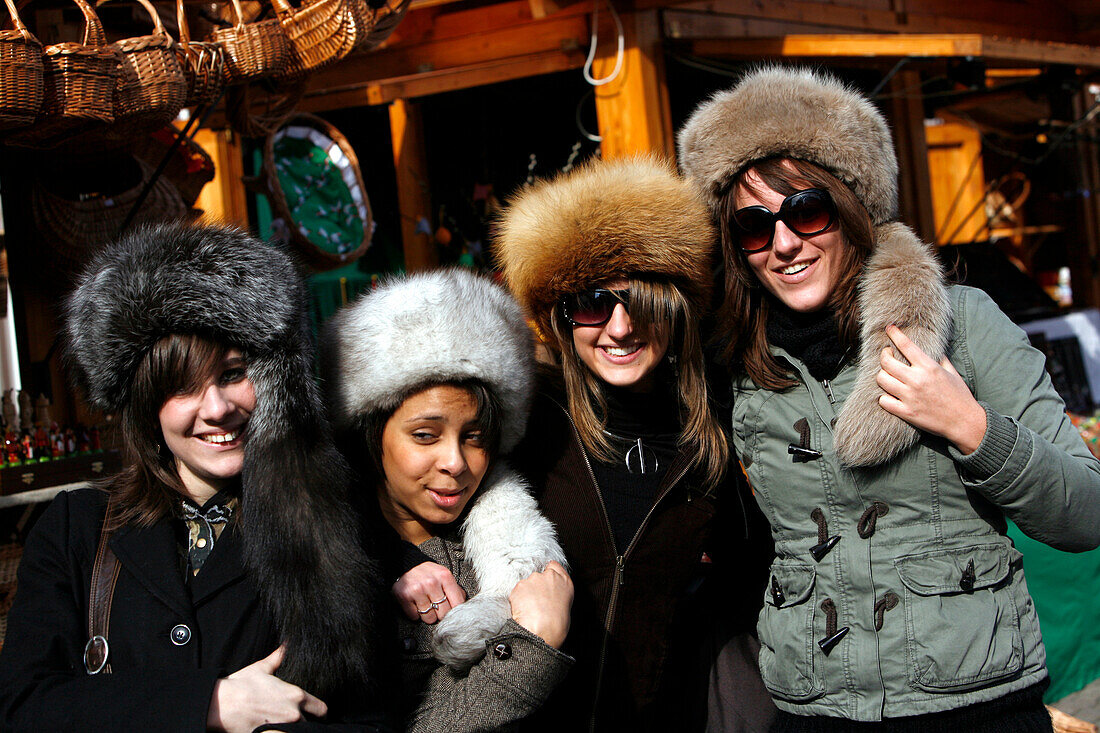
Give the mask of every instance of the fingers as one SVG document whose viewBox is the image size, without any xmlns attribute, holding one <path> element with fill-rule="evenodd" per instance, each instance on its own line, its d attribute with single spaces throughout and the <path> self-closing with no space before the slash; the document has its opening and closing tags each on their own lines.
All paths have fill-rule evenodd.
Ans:
<svg viewBox="0 0 1100 733">
<path fill-rule="evenodd" d="M 466 601 L 466 594 L 451 574 L 447 573 L 442 579 L 441 586 L 442 593 L 446 596 L 451 607 L 457 606 Z"/>
<path fill-rule="evenodd" d="M 926 353 L 918 346 L 903 332 L 895 325 L 889 325 L 886 329 L 886 334 L 895 347 L 912 366 L 922 362 L 931 362 Z"/>
<path fill-rule="evenodd" d="M 551 572 L 569 579 L 569 574 L 561 564 L 556 561 L 549 561 L 543 571 L 544 572 Z"/>
<path fill-rule="evenodd" d="M 411 620 L 419 620 L 432 624 L 440 620 L 454 607 L 464 602 L 467 597 L 448 569 L 435 563 L 427 562 L 417 566 L 401 577 L 393 586 L 393 592 L 404 614 Z"/>
<path fill-rule="evenodd" d="M 303 699 L 299 706 L 302 711 L 319 718 L 324 718 L 327 714 L 327 706 L 322 700 L 307 692 L 303 691 Z"/>
<path fill-rule="evenodd" d="M 265 674 L 274 675 L 280 666 L 285 657 L 286 649 L 285 645 L 279 645 L 273 652 L 263 659 L 256 661 L 253 666 Z"/>
<path fill-rule="evenodd" d="M 961 376 L 955 368 L 949 358 L 946 356 L 940 361 L 940 366 L 945 369 L 945 371 L 956 376 Z"/>
</svg>

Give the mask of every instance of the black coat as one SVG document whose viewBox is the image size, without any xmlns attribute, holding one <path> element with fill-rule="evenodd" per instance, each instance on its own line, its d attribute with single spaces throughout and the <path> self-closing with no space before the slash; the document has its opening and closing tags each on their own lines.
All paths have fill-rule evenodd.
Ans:
<svg viewBox="0 0 1100 733">
<path fill-rule="evenodd" d="M 128 526 L 116 531 L 109 542 L 121 565 L 112 606 L 108 637 L 113 674 L 87 675 L 82 658 L 86 642 L 90 581 L 106 505 L 106 495 L 93 489 L 59 494 L 40 519 L 29 536 L 18 572 L 18 588 L 0 658 L 0 729 L 7 731 L 204 731 L 215 680 L 270 654 L 278 645 L 277 636 L 243 567 L 240 537 L 233 523 L 225 529 L 206 563 L 188 587 L 184 582 L 173 520 L 164 519 L 147 528 Z M 174 644 L 169 633 L 180 624 L 187 626 L 189 639 L 181 645 Z"/>
</svg>

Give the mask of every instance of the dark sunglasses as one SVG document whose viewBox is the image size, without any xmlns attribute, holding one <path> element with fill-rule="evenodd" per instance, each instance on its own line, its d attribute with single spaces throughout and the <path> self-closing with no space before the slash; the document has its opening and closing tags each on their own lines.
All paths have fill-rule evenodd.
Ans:
<svg viewBox="0 0 1100 733">
<path fill-rule="evenodd" d="M 794 193 L 784 199 L 778 212 L 773 212 L 761 205 L 746 207 L 735 211 L 732 218 L 732 230 L 740 247 L 744 252 L 753 253 L 769 247 L 773 240 L 776 221 L 782 221 L 788 229 L 803 237 L 815 235 L 826 231 L 836 223 L 837 213 L 835 204 L 827 191 L 817 188 L 811 188 Z"/>
<path fill-rule="evenodd" d="M 601 326 L 609 321 L 617 304 L 621 302 L 624 306 L 629 307 L 630 293 L 629 289 L 613 290 L 602 288 L 596 288 L 563 297 L 561 301 L 562 312 L 567 321 L 574 326 Z"/>
</svg>

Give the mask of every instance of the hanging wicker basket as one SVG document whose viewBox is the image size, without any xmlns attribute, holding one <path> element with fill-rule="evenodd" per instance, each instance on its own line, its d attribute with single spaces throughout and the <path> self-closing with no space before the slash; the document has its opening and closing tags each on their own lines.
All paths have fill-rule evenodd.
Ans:
<svg viewBox="0 0 1100 733">
<path fill-rule="evenodd" d="M 355 26 L 348 0 L 304 0 L 299 7 L 295 7 L 287 0 L 272 0 L 280 22 L 296 53 L 300 68 L 304 71 L 312 71 L 344 58 L 353 50 L 355 43 Z"/>
<path fill-rule="evenodd" d="M 0 130 L 27 125 L 33 122 L 41 107 L 43 96 L 43 77 L 42 44 L 24 25 L 12 0 L 4 0 L 12 19 L 14 30 L 0 30 Z"/>
<path fill-rule="evenodd" d="M 85 29 L 82 43 L 64 42 L 45 46 L 43 54 L 43 101 L 39 117 L 31 126 L 7 138 L 7 142 L 34 147 L 54 147 L 77 133 L 106 126 L 114 121 L 114 97 L 119 61 L 116 51 L 108 46 L 101 22 L 90 5 L 84 0 L 73 0 L 85 17 Z"/>
<path fill-rule="evenodd" d="M 208 41 L 191 41 L 183 0 L 177 0 L 177 19 L 179 31 L 179 42 L 176 48 L 177 57 L 186 81 L 187 91 L 184 106 L 191 107 L 213 104 L 223 91 L 225 84 L 226 66 L 226 54 L 224 46 L 220 42 Z"/>
<path fill-rule="evenodd" d="M 112 137 L 125 140 L 159 129 L 176 117 L 183 106 L 187 93 L 186 80 L 176 54 L 175 43 L 165 30 L 157 11 L 148 0 L 137 0 L 149 14 L 153 22 L 153 34 L 123 39 L 110 45 L 120 54 L 119 75 L 115 97 L 115 127 L 111 129 Z"/>
<path fill-rule="evenodd" d="M 285 75 L 290 68 L 294 56 L 294 52 L 278 18 L 269 18 L 246 24 L 239 0 L 231 0 L 231 5 L 238 21 L 234 27 L 214 29 L 209 40 L 221 43 L 225 50 L 226 83 L 233 85 L 274 76 Z"/>
<path fill-rule="evenodd" d="M 386 0 L 379 8 L 363 0 L 348 0 L 352 13 L 355 31 L 355 51 L 366 51 L 376 48 L 389 38 L 408 10 L 410 0 Z"/>
<path fill-rule="evenodd" d="M 260 187 L 270 201 L 274 215 L 285 223 L 287 238 L 313 270 L 324 271 L 350 264 L 363 255 L 369 247 L 374 226 L 373 217 L 356 154 L 345 136 L 336 128 L 324 120 L 308 113 L 297 113 L 265 141 Z"/>
</svg>

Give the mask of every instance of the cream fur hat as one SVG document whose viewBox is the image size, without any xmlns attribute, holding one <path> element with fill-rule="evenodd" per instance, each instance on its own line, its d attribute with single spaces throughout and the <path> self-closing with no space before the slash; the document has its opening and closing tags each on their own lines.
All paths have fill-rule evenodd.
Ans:
<svg viewBox="0 0 1100 733">
<path fill-rule="evenodd" d="M 485 278 L 457 268 L 424 272 L 390 280 L 338 313 L 326 328 L 325 351 L 326 370 L 334 423 L 347 429 L 366 413 L 395 410 L 411 391 L 425 384 L 474 379 L 485 382 L 500 402 L 503 412 L 500 451 L 505 453 L 517 444 L 525 429 L 533 386 L 534 352 L 532 335 L 515 300 L 502 288 Z"/>
<path fill-rule="evenodd" d="M 697 182 L 713 206 L 736 176 L 756 162 L 765 158 L 788 157 L 820 164 L 851 188 L 867 210 L 876 226 L 896 219 L 898 211 L 898 167 L 891 134 L 883 116 L 869 99 L 830 75 L 803 68 L 790 68 L 771 65 L 750 71 L 731 89 L 718 93 L 698 107 L 678 135 L 679 162 L 686 175 Z"/>
</svg>

